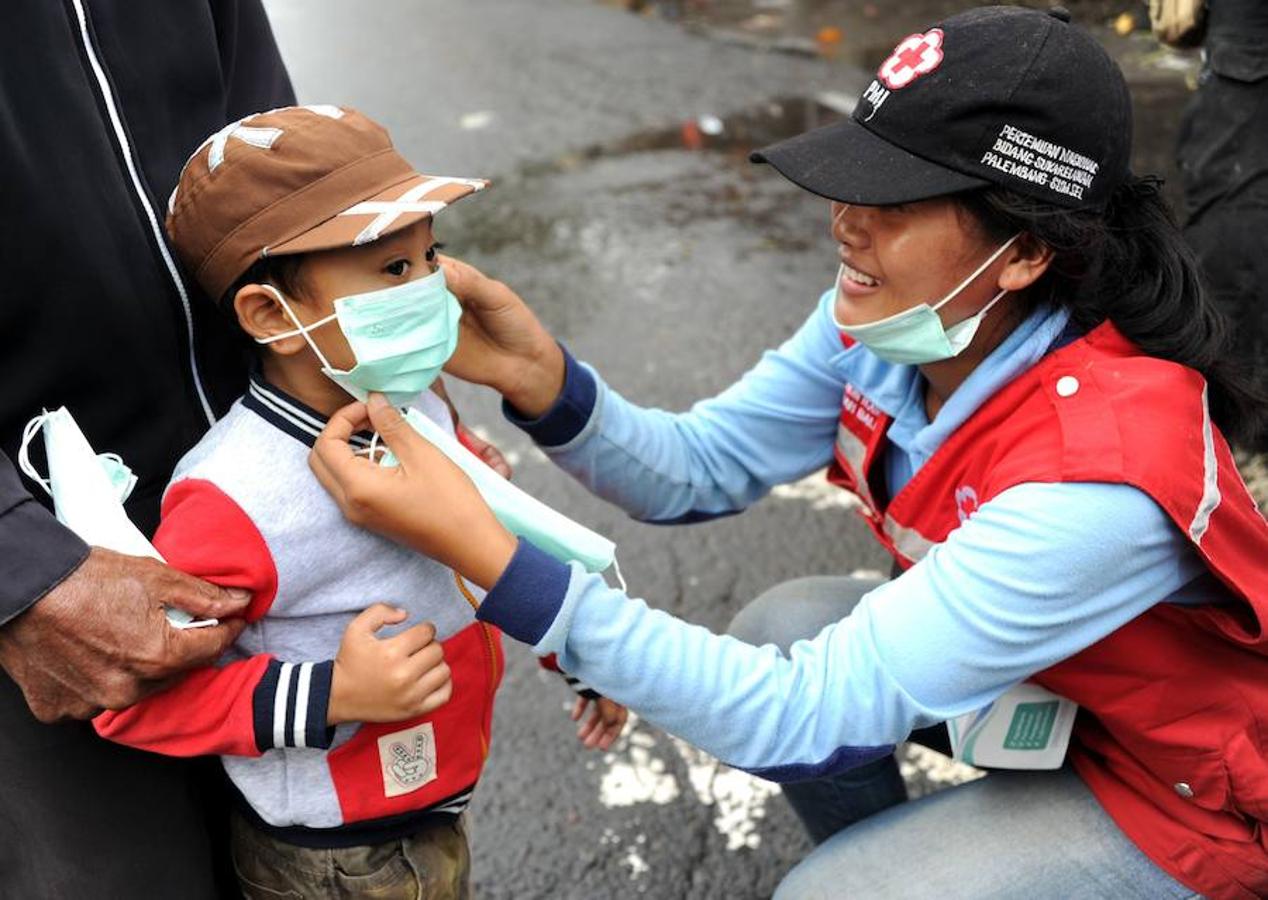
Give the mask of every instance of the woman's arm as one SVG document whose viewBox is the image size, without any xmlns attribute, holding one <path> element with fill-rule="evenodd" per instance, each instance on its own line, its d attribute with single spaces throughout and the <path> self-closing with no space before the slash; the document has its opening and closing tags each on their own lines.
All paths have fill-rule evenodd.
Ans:
<svg viewBox="0 0 1268 900">
<path fill-rule="evenodd" d="M 795 481 L 830 462 L 844 385 L 831 363 L 844 352 L 823 302 L 819 304 L 804 325 L 779 348 L 765 352 L 758 363 L 728 389 L 680 414 L 638 407 L 607 386 L 593 369 L 567 358 L 564 390 L 549 412 L 535 420 L 526 420 L 508 408 L 508 418 L 526 430 L 553 461 L 596 493 L 641 520 L 665 524 L 708 519 L 742 510 L 779 484 Z"/>
<path fill-rule="evenodd" d="M 794 645 L 788 658 L 772 646 L 755 647 L 686 623 L 607 587 L 600 578 L 562 565 L 523 544 L 477 614 L 542 652 L 554 651 L 569 670 L 654 723 L 732 764 L 773 780 L 797 780 L 831 774 L 889 752 L 913 730 L 984 707 L 1015 684 L 1087 647 L 1170 595 L 1204 570 L 1182 537 L 1151 498 L 1127 485 L 1022 485 L 992 500 L 908 573 L 868 594 L 849 617 Z"/>
<path fill-rule="evenodd" d="M 556 652 L 563 667 L 598 690 L 729 763 L 773 779 L 796 780 L 832 773 L 886 753 L 912 729 L 979 709 L 1014 684 L 1090 645 L 1173 593 L 1204 570 L 1162 510 L 1142 492 L 1128 486 L 1087 484 L 1020 485 L 992 499 L 907 574 L 867 595 L 848 618 L 793 646 L 789 659 L 772 646 L 758 648 L 706 631 L 628 598 L 577 566 L 566 566 L 505 532 L 462 471 L 410 429 L 382 397 L 372 397 L 368 415 L 402 464 L 387 470 L 354 456 L 346 440 L 366 423 L 367 409 L 357 404 L 337 413 L 315 447 L 312 468 L 351 519 L 437 558 L 490 591 L 477 614 L 542 653 Z"/>
<path fill-rule="evenodd" d="M 508 417 L 527 431 L 553 460 L 593 491 L 645 521 L 666 523 L 710 518 L 744 509 L 775 485 L 795 480 L 830 462 L 844 384 L 832 364 L 844 351 L 830 314 L 830 295 L 822 299 L 797 333 L 763 358 L 731 388 L 681 414 L 638 408 L 607 387 L 593 370 L 576 362 L 558 346 L 512 290 L 458 261 L 445 260 L 446 277 L 465 307 L 459 348 L 446 370 L 466 379 L 491 386 L 504 395 Z"/>
</svg>

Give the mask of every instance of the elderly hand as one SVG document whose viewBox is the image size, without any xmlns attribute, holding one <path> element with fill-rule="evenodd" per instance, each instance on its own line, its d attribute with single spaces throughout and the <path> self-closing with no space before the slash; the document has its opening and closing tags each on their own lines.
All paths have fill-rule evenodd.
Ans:
<svg viewBox="0 0 1268 900">
<path fill-rule="evenodd" d="M 68 718 L 86 719 L 105 709 L 121 709 L 161 688 L 182 671 L 211 664 L 232 644 L 245 624 L 231 619 L 217 626 L 184 630 L 173 627 L 166 618 L 164 605 L 182 609 L 199 618 L 227 618 L 241 613 L 249 601 L 249 592 L 219 588 L 151 559 L 125 555 L 94 547 L 82 566 L 20 616 L 0 628 L 0 664 L 20 687 L 33 714 L 43 723 Z"/>
<path fill-rule="evenodd" d="M 562 350 L 521 298 L 505 284 L 487 277 L 474 267 L 451 257 L 441 257 L 448 287 L 464 307 L 457 350 L 445 366 L 445 371 L 467 381 L 492 387 L 525 416 L 534 418 L 546 413 L 562 390 L 565 370 Z"/>
<path fill-rule="evenodd" d="M 467 475 L 414 430 L 381 394 L 371 394 L 369 404 L 353 404 L 336 412 L 316 442 L 309 458 L 312 470 L 350 522 L 392 538 L 446 565 L 487 590 L 494 584 L 516 551 L 516 539 L 499 523 Z M 378 433 L 400 464 L 394 467 L 385 467 L 355 454 L 348 442 L 353 433 L 368 426 Z"/>
</svg>

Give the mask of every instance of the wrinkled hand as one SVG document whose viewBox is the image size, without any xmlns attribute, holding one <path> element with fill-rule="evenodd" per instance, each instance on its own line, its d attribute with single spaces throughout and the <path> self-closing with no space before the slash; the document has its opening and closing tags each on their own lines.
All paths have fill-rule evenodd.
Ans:
<svg viewBox="0 0 1268 900">
<path fill-rule="evenodd" d="M 381 394 L 372 394 L 368 404 L 353 404 L 336 412 L 316 442 L 308 460 L 317 478 L 351 523 L 376 531 L 437 560 L 487 590 L 498 579 L 516 550 L 516 539 L 499 523 L 467 475 L 443 454 L 415 431 Z M 353 433 L 368 426 L 378 433 L 400 464 L 394 467 L 383 467 L 355 454 L 348 442 Z"/>
<path fill-rule="evenodd" d="M 522 413 L 535 418 L 546 412 L 562 390 L 564 377 L 564 358 L 559 346 L 520 297 L 504 283 L 487 277 L 474 267 L 451 257 L 440 257 L 448 288 L 457 297 L 463 308 L 457 349 L 445 366 L 445 371 L 464 380 L 494 388 Z"/>
<path fill-rule="evenodd" d="M 587 749 L 596 749 L 608 750 L 620 735 L 628 719 L 628 709 L 624 706 L 606 698 L 601 697 L 593 701 L 584 697 L 578 697 L 571 713 L 572 721 L 580 721 L 592 702 L 594 707 L 588 721 L 582 723 L 578 729 L 578 738 Z"/>
<path fill-rule="evenodd" d="M 380 639 L 376 634 L 383 626 L 402 623 L 408 615 L 403 610 L 377 602 L 362 612 L 347 626 L 335 660 L 327 718 L 329 725 L 344 722 L 398 722 L 426 715 L 449 701 L 452 689 L 451 671 L 444 659 L 443 646 L 435 640 L 435 627 L 429 622 L 420 623 L 390 638 Z"/>
<path fill-rule="evenodd" d="M 120 709 L 163 687 L 180 672 L 213 663 L 235 640 L 244 626 L 242 619 L 223 621 L 244 611 L 251 595 L 246 591 L 222 589 L 151 559 L 123 555 L 94 547 L 82 566 L 20 616 L 0 628 L 0 664 L 19 685 L 34 716 L 45 723 L 68 718 L 87 719 L 104 709 Z M 165 605 L 185 610 L 198 618 L 221 618 L 218 626 L 183 630 L 170 626 L 163 609 Z"/>
</svg>

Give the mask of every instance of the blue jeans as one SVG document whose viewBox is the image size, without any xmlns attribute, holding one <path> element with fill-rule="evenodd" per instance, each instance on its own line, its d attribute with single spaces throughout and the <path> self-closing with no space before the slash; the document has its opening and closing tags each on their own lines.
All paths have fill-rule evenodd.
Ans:
<svg viewBox="0 0 1268 900">
<path fill-rule="evenodd" d="M 1067 769 L 1043 772 L 995 771 L 987 777 L 910 802 L 894 757 L 887 757 L 832 777 L 782 786 L 785 795 L 818 847 L 786 876 L 775 894 L 776 900 L 807 900 L 848 898 L 1024 898 L 1031 900 L 1082 898 L 1192 898 L 1198 896 L 1155 865 L 1119 830 L 1075 773 Z M 788 581 L 762 594 L 735 617 L 728 632 L 753 644 L 773 643 L 785 652 L 798 639 L 814 637 L 824 626 L 846 617 L 861 597 L 881 582 L 866 579 L 824 576 Z M 944 753 L 949 752 L 944 725 L 913 733 L 911 739 Z"/>
</svg>

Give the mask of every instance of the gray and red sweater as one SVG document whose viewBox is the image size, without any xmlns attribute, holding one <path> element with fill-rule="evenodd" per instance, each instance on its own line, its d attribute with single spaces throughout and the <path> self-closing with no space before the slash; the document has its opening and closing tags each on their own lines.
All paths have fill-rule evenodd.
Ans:
<svg viewBox="0 0 1268 900">
<path fill-rule="evenodd" d="M 192 673 L 175 686 L 126 710 L 101 714 L 94 722 L 102 737 L 174 757 L 217 753 L 256 824 L 286 841 L 313 847 L 375 843 L 415 831 L 426 817 L 459 814 L 467 804 L 489 750 L 494 695 L 504 669 L 499 630 L 476 620 L 473 608 L 483 594 L 440 563 L 348 523 L 308 469 L 309 450 L 326 422 L 323 416 L 256 377 L 247 393 L 180 462 L 165 494 L 155 545 L 172 566 L 223 586 L 249 589 L 253 595 L 242 636 L 218 666 Z M 334 658 L 347 624 L 363 609 L 378 600 L 406 609 L 410 618 L 384 635 L 423 621 L 434 623 L 453 677 L 452 700 L 426 717 L 397 723 L 328 725 L 326 720 Z M 414 405 L 451 432 L 449 409 L 428 391 Z"/>
</svg>

